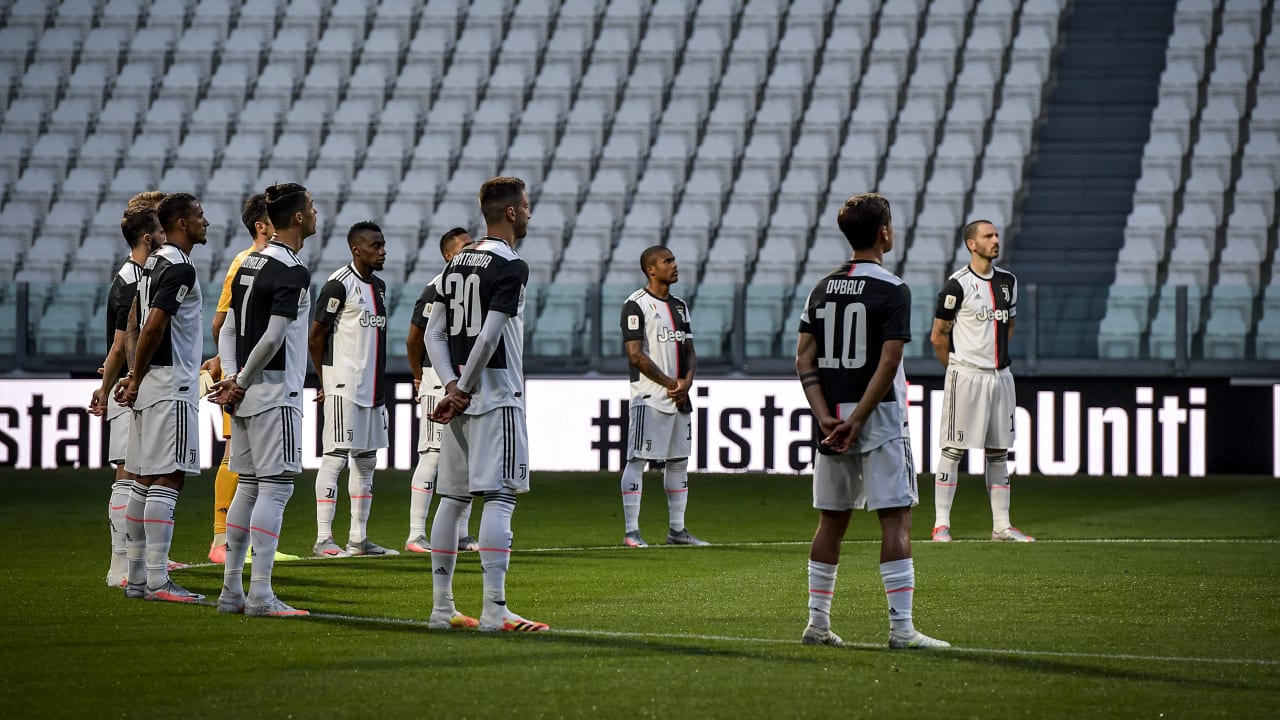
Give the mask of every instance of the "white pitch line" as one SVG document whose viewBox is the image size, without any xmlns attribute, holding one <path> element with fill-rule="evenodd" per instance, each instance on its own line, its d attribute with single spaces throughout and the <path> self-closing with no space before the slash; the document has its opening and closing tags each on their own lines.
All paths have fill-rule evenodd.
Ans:
<svg viewBox="0 0 1280 720">
<path fill-rule="evenodd" d="M 948 649 L 924 652 L 931 654 L 961 653 L 979 655 L 1010 655 L 1030 657 L 1182 663 L 1197 663 L 1266 666 L 1280 666 L 1280 660 L 1265 659 L 1146 655 L 1123 653 L 1084 652 L 968 647 L 953 647 Z M 566 628 L 553 627 L 548 633 L 574 636 L 648 640 L 687 640 L 779 645 L 798 645 L 798 641 L 794 639 L 751 637 L 703 634 L 647 632 L 631 632 Z M 400 618 L 355 616 L 337 613 L 312 613 L 310 617 L 315 618 L 427 628 L 426 620 Z M 887 650 L 886 643 L 873 643 L 844 641 L 844 647 L 873 650 Z"/>
<path fill-rule="evenodd" d="M 1035 544 L 1252 544 L 1271 545 L 1280 544 L 1280 538 L 1082 538 L 1076 539 L 1038 539 Z M 558 547 L 514 548 L 513 553 L 555 553 L 615 551 L 633 553 L 639 550 L 618 545 L 599 545 L 595 546 L 566 546 Z M 790 541 L 753 541 L 714 543 L 709 547 L 737 547 L 741 548 L 764 547 L 809 546 L 810 540 Z M 881 541 L 877 539 L 845 540 L 843 544 L 856 545 L 879 545 Z M 275 562 L 318 562 L 327 564 L 334 562 L 335 558 L 314 558 L 302 557 L 295 561 L 279 561 Z M 971 539 L 955 539 L 950 544 L 991 544 L 989 540 Z M 645 550 L 684 550 L 682 546 L 653 545 Z M 214 563 L 188 563 L 188 569 L 216 567 Z M 914 543 L 917 547 L 933 546 L 928 540 L 920 540 Z M 361 562 L 382 560 L 386 558 L 356 558 Z"/>
</svg>

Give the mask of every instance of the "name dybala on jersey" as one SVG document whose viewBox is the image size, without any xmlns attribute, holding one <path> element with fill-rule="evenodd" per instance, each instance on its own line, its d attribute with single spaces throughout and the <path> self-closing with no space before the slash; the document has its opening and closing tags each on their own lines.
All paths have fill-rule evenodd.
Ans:
<svg viewBox="0 0 1280 720">
<path fill-rule="evenodd" d="M 480 374 L 480 380 L 465 413 L 479 415 L 499 407 L 513 406 L 524 407 L 524 391 L 523 360 L 525 287 L 528 279 L 528 266 L 504 240 L 488 237 L 466 247 L 452 258 L 441 275 L 436 302 L 443 303 L 450 355 L 456 373 L 460 373 L 472 350 L 485 318 L 491 310 L 510 315 L 493 354 Z"/>
<path fill-rule="evenodd" d="M 685 341 L 692 341 L 691 319 L 687 304 L 680 298 L 673 296 L 663 299 L 655 296 L 645 287 L 633 293 L 624 303 L 621 314 L 621 326 L 623 342 L 639 340 L 645 353 L 662 373 L 673 378 L 682 378 L 688 369 L 688 348 Z M 631 365 L 630 372 L 631 406 L 644 405 L 669 414 L 678 411 L 684 413 L 692 412 L 692 405 L 688 400 L 677 406 L 667 394 L 667 390 Z"/>
<path fill-rule="evenodd" d="M 257 381 L 246 390 L 244 397 L 234 410 L 237 417 L 249 417 L 277 407 L 291 407 L 302 411 L 302 393 L 308 359 L 307 341 L 310 305 L 310 272 L 292 249 L 278 241 L 271 241 L 260 251 L 252 253 L 243 260 L 232 285 L 231 311 L 236 315 L 236 364 L 243 369 L 250 353 L 265 333 L 273 314 L 290 320 L 284 342 L 266 364 Z"/>
<path fill-rule="evenodd" d="M 378 407 L 385 403 L 384 378 L 386 363 L 386 286 L 382 279 L 371 273 L 369 281 L 363 280 L 351 264 L 331 273 L 320 293 L 315 321 L 330 326 L 323 357 L 324 368 L 323 379 L 325 394 L 342 397 L 361 407 Z"/>
<path fill-rule="evenodd" d="M 818 346 L 817 370 L 824 398 L 837 417 L 844 418 L 862 401 L 868 385 L 880 363 L 884 342 L 892 340 L 910 341 L 910 291 L 905 282 L 875 262 L 851 260 L 819 281 L 808 297 L 801 316 L 799 332 L 814 335 Z M 852 451 L 865 452 L 891 441 L 908 437 L 906 406 L 906 383 L 904 370 L 899 363 L 892 385 L 868 417 Z M 820 453 L 833 454 L 826 447 L 817 444 Z"/>
<path fill-rule="evenodd" d="M 139 389 L 134 409 L 139 410 L 165 400 L 179 400 L 195 404 L 199 401 L 198 381 L 203 345 L 201 292 L 195 269 L 188 255 L 175 245 L 164 245 L 149 256 L 138 281 L 139 327 L 144 327 L 152 309 L 160 309 L 171 316 L 149 365 L 149 369 Z"/>
<path fill-rule="evenodd" d="M 991 276 L 983 278 L 967 266 L 950 275 L 939 294 L 935 317 L 942 320 L 954 322 L 950 342 L 950 362 L 969 367 L 988 370 L 1002 369 L 1010 366 L 1009 341 L 1009 324 L 1016 315 L 1017 287 L 1015 275 L 1001 268 L 993 267 Z"/>
<path fill-rule="evenodd" d="M 127 330 L 128 318 L 137 290 L 138 283 L 144 268 L 129 257 L 124 263 L 113 278 L 107 297 L 106 326 L 107 348 L 113 344 L 116 332 Z M 110 420 L 127 412 L 128 408 L 119 404 L 114 401 L 114 394 L 110 394 L 107 406 L 106 420 Z"/>
</svg>

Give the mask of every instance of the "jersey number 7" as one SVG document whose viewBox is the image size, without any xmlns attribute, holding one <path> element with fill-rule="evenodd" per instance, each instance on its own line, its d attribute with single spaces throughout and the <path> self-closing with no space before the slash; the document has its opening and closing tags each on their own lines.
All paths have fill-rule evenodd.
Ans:
<svg viewBox="0 0 1280 720">
<path fill-rule="evenodd" d="M 238 329 L 241 336 L 244 336 L 247 331 L 247 318 L 250 299 L 256 275 L 239 275 L 239 283 L 247 288 L 246 289 L 240 307 L 240 320 Z"/>
</svg>

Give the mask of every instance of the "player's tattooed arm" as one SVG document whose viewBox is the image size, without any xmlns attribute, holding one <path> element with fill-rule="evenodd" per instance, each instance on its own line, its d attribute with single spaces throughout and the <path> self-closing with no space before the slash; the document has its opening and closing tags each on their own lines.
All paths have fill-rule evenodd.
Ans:
<svg viewBox="0 0 1280 720">
<path fill-rule="evenodd" d="M 642 341 L 638 340 L 628 340 L 624 344 L 629 362 L 639 372 L 660 385 L 669 389 L 675 389 L 678 384 L 676 380 L 668 376 L 660 370 L 643 350 Z"/>
<path fill-rule="evenodd" d="M 820 436 L 825 437 L 833 431 L 838 421 L 832 414 L 824 396 L 818 373 L 817 359 L 818 355 L 818 344 L 815 336 L 806 332 L 800 332 L 798 338 L 795 367 L 802 384 L 802 388 L 818 427 Z"/>
<path fill-rule="evenodd" d="M 954 321 L 935 318 L 932 327 L 930 338 L 934 353 L 945 369 L 948 365 L 952 330 L 954 326 Z"/>
</svg>

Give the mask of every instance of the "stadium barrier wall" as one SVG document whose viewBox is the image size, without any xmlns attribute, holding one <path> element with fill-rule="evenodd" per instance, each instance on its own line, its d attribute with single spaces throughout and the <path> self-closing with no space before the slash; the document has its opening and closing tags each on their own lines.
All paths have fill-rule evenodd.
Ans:
<svg viewBox="0 0 1280 720">
<path fill-rule="evenodd" d="M 1258 474 L 1280 477 L 1280 382 L 1207 379 L 1132 380 L 1123 378 L 1050 380 L 1039 378 L 1018 381 L 1018 408 L 1014 419 L 1017 438 L 1008 464 L 1013 474 L 1147 476 Z M 812 464 L 811 417 L 797 381 L 782 379 L 709 379 L 696 384 L 692 470 L 707 472 L 771 471 L 781 473 L 806 473 Z M 531 378 L 526 382 L 531 470 L 620 471 L 624 460 L 628 413 L 628 385 L 625 380 Z M 96 380 L 0 380 L 0 468 L 104 467 L 107 442 L 107 425 L 86 410 Z M 925 378 L 908 388 L 912 449 L 919 470 L 932 472 L 938 463 L 942 397 L 941 378 Z M 416 461 L 418 410 L 409 381 L 393 381 L 389 411 L 391 447 L 379 453 L 379 468 L 410 469 Z M 222 454 L 220 408 L 202 400 L 200 453 L 203 467 L 212 467 Z M 308 388 L 304 405 L 303 467 L 317 468 L 320 460 L 319 409 L 312 400 L 316 391 Z M 970 452 L 967 470 L 981 472 L 981 450 Z"/>
</svg>

